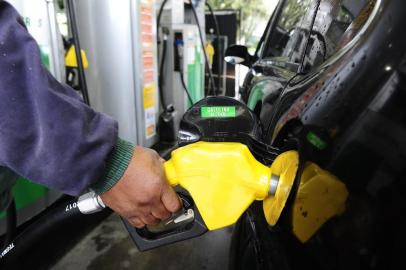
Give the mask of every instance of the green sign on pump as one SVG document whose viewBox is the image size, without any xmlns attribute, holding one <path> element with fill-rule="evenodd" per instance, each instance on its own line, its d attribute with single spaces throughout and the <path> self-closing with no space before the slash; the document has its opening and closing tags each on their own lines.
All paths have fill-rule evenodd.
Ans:
<svg viewBox="0 0 406 270">
<path fill-rule="evenodd" d="M 201 110 L 201 117 L 204 118 L 225 118 L 236 117 L 236 107 L 234 106 L 214 106 L 212 107 L 202 107 Z"/>
</svg>

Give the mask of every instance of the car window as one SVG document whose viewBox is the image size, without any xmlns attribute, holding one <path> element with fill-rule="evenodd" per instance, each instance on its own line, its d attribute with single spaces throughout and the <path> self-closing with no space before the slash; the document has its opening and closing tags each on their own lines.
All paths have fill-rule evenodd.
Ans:
<svg viewBox="0 0 406 270">
<path fill-rule="evenodd" d="M 283 6 L 280 14 L 270 36 L 267 41 L 263 54 L 263 58 L 272 58 L 280 61 L 300 64 L 305 51 L 307 41 L 313 21 L 317 11 L 318 1 L 316 0 L 286 0 Z"/>
<path fill-rule="evenodd" d="M 303 71 L 307 72 L 320 65 L 341 48 L 350 42 L 367 20 L 372 11 L 376 1 L 372 0 L 321 0 L 318 10 L 308 42 L 307 48 L 303 63 Z"/>
</svg>

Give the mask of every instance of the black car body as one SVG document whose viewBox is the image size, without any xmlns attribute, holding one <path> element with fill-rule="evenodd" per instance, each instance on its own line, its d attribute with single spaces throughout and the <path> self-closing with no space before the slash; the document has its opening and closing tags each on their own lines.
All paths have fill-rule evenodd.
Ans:
<svg viewBox="0 0 406 270">
<path fill-rule="evenodd" d="M 250 70 L 241 89 L 241 97 L 260 118 L 263 126 L 265 142 L 283 149 L 292 147 L 292 141 L 300 142 L 301 151 L 306 160 L 314 161 L 340 178 L 347 186 L 349 193 L 346 210 L 342 216 L 329 221 L 305 244 L 300 243 L 292 234 L 289 224 L 290 212 L 285 210 L 283 217 L 275 227 L 268 227 L 259 204 L 253 204 L 237 223 L 233 238 L 231 252 L 231 269 L 390 269 L 403 267 L 402 252 L 406 238 L 405 225 L 406 192 L 404 176 L 406 172 L 406 75 L 405 57 L 406 47 L 405 29 L 406 25 L 406 2 L 401 0 L 341 0 L 311 0 L 305 1 L 288 0 L 280 2 L 271 18 L 255 56 L 241 55 Z M 323 143 L 322 148 L 307 138 L 308 131 L 316 134 Z M 289 18 L 290 15 L 303 18 Z"/>
</svg>

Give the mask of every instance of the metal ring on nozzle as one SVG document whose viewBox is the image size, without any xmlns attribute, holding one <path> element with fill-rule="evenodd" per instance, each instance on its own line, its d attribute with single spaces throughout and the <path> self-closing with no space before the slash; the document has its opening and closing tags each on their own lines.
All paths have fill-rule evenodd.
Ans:
<svg viewBox="0 0 406 270">
<path fill-rule="evenodd" d="M 77 206 L 81 213 L 84 214 L 90 214 L 101 211 L 102 210 L 106 207 L 99 195 L 98 195 L 93 191 L 90 192 L 85 194 L 84 194 L 78 198 Z"/>
<path fill-rule="evenodd" d="M 270 196 L 274 196 L 276 193 L 277 188 L 279 183 L 279 176 L 272 174 L 271 176 L 269 189 L 268 193 Z"/>
</svg>

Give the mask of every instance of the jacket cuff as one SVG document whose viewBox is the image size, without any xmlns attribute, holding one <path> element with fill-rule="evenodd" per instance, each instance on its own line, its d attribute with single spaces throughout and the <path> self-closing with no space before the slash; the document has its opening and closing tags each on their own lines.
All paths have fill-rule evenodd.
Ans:
<svg viewBox="0 0 406 270">
<path fill-rule="evenodd" d="M 98 195 L 108 191 L 120 180 L 128 166 L 130 162 L 133 155 L 134 149 L 134 145 L 127 141 L 118 138 L 117 142 L 109 156 L 107 161 L 106 168 L 106 172 L 104 178 L 100 180 L 94 184 L 90 187 Z"/>
</svg>

